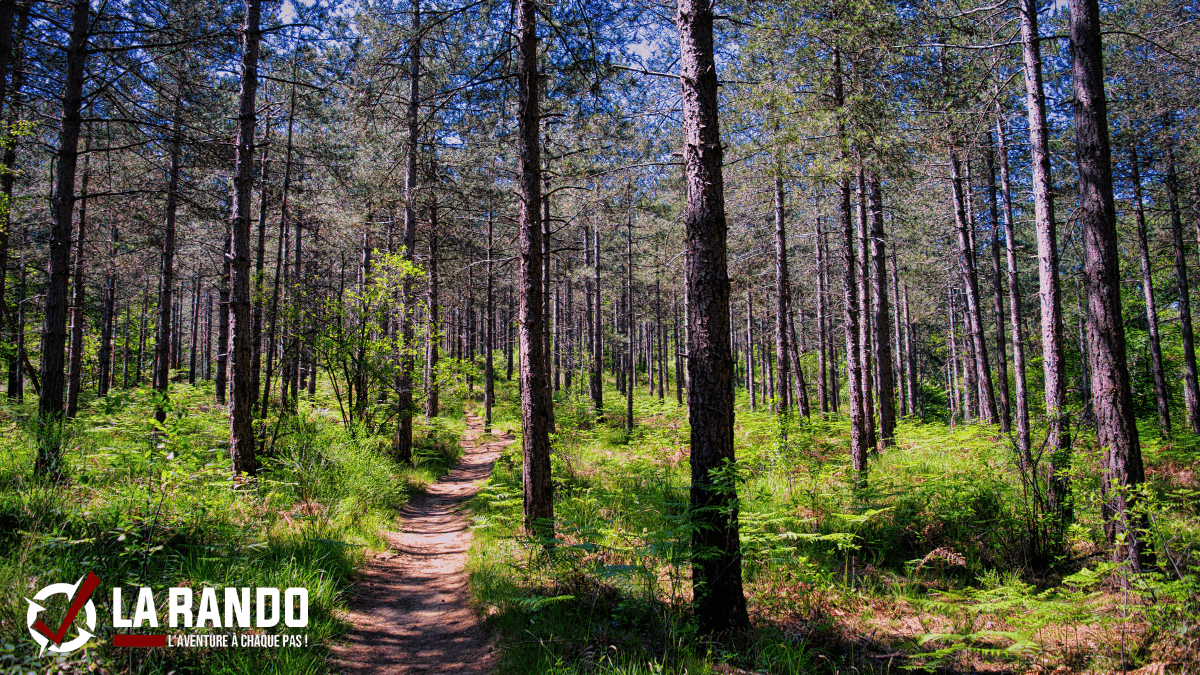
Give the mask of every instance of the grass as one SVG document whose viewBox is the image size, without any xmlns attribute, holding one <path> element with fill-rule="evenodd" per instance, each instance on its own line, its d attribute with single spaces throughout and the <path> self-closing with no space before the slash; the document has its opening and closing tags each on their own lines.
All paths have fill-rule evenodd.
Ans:
<svg viewBox="0 0 1200 675">
<path fill-rule="evenodd" d="M 34 450 L 25 427 L 32 413 L 30 407 L 10 404 L 0 407 L 4 436 L 0 444 L 0 673 L 44 672 L 49 667 L 78 672 L 179 673 L 327 673 L 327 646 L 347 629 L 339 617 L 355 570 L 364 563 L 366 550 L 383 547 L 382 534 L 408 497 L 445 473 L 462 454 L 456 441 L 465 425 L 453 415 L 416 428 L 415 467 L 399 466 L 388 456 L 390 434 L 384 429 L 344 429 L 321 388 L 315 400 L 301 402 L 298 416 L 264 421 L 263 434 L 277 438 L 263 456 L 258 481 L 235 480 L 229 473 L 227 412 L 214 403 L 211 384 L 172 386 L 172 409 L 164 429 L 153 432 L 151 392 L 142 388 L 95 400 L 68 426 L 65 445 L 70 481 L 59 486 L 31 479 Z M 309 644 L 268 649 L 116 649 L 111 644 L 111 586 L 151 586 L 164 621 L 167 586 L 308 588 L 311 620 L 306 628 L 272 628 L 265 631 L 302 634 Z M 91 570 L 104 581 L 94 597 L 99 619 L 96 641 L 71 654 L 39 656 L 25 629 L 25 599 L 50 582 L 75 582 Z M 126 615 L 134 609 L 126 590 Z M 50 606 L 51 617 L 66 609 Z"/>
<path fill-rule="evenodd" d="M 1113 672 L 1155 663 L 1195 669 L 1199 629 L 1190 614 L 1200 608 L 1200 580 L 1192 551 L 1200 540 L 1195 477 L 1195 439 L 1146 443 L 1150 482 L 1142 501 L 1155 528 L 1151 535 L 1172 562 L 1138 576 L 1108 562 L 1097 499 L 1099 466 L 1086 436 L 1078 442 L 1073 478 L 1076 521 L 1060 535 L 1050 560 L 1039 559 L 1028 536 L 1031 514 L 1010 444 L 992 427 L 902 422 L 895 447 L 871 458 L 869 490 L 855 490 L 849 482 L 846 419 L 780 420 L 767 411 L 751 412 L 743 392 L 739 392 L 736 425 L 737 451 L 744 481 L 739 487 L 743 571 L 753 626 L 749 631 L 713 642 L 697 635 L 690 614 L 687 423 L 685 408 L 635 391 L 635 429 L 624 433 L 624 399 L 610 389 L 601 425 L 589 414 L 559 415 L 553 462 L 559 544 L 549 553 L 521 535 L 520 446 L 510 446 L 472 505 L 477 533 L 469 560 L 473 598 L 502 645 L 500 673 L 763 673 L 1028 671 Z M 564 397 L 559 409 L 587 408 L 582 401 Z"/>
</svg>

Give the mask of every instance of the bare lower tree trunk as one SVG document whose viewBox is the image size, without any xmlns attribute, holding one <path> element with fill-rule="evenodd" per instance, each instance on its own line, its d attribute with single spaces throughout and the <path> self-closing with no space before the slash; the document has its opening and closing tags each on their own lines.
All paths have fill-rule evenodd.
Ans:
<svg viewBox="0 0 1200 675">
<path fill-rule="evenodd" d="M 416 217 L 414 205 L 416 197 L 421 67 L 421 9 L 419 0 L 412 0 L 412 27 L 414 38 L 409 47 L 409 96 L 407 112 L 407 140 L 404 203 L 404 257 L 410 262 L 414 260 Z M 405 350 L 394 385 L 397 392 L 397 423 L 392 445 L 392 455 L 403 464 L 412 464 L 413 375 L 414 365 L 411 349 L 415 336 L 416 291 L 411 280 L 406 278 L 403 285 L 404 307 L 398 328 Z"/>
<path fill-rule="evenodd" d="M 429 251 L 427 300 L 429 307 L 428 344 L 426 390 L 425 418 L 431 419 L 439 414 L 439 386 L 437 369 L 439 360 L 439 343 L 441 332 L 439 299 L 438 254 L 438 231 L 435 213 L 431 213 L 432 218 L 429 236 Z M 509 378 L 511 381 L 511 357 L 509 363 Z M 489 213 L 489 229 L 491 226 L 491 217 Z"/>
<path fill-rule="evenodd" d="M 1031 461 L 1031 436 L 1026 379 L 1023 327 L 1021 321 L 1021 300 L 1015 248 L 1015 223 L 1012 210 L 1013 203 L 1009 175 L 1007 140 L 1002 110 L 997 103 L 996 132 L 1000 171 L 1000 186 L 1003 199 L 1003 219 L 1007 267 L 1007 285 L 1009 297 L 1009 318 L 1013 356 L 1014 382 L 1018 451 L 1026 467 Z"/>
<path fill-rule="evenodd" d="M 1114 561 L 1129 560 L 1135 569 L 1141 566 L 1144 544 L 1141 534 L 1146 524 L 1144 516 L 1135 516 L 1129 509 L 1135 497 L 1129 493 L 1145 480 L 1126 358 L 1126 344 L 1121 309 L 1121 282 L 1104 77 L 1102 40 L 1098 0 L 1070 0 L 1072 71 L 1080 199 L 1080 219 L 1083 230 L 1085 255 L 1084 272 L 1087 282 L 1087 342 L 1092 363 L 1091 376 L 1099 446 L 1103 449 L 1102 512 L 1109 543 L 1115 545 Z"/>
<path fill-rule="evenodd" d="M 779 368 L 777 412 L 786 412 L 788 405 L 788 378 L 791 371 L 789 360 L 790 351 L 785 319 L 788 315 L 790 288 L 790 281 L 787 263 L 786 231 L 782 170 L 782 162 L 777 162 L 774 183 L 774 210 L 775 222 L 774 241 L 776 288 L 775 306 L 776 320 L 775 343 L 776 359 Z"/>
<path fill-rule="evenodd" d="M 113 355 L 114 327 L 116 316 L 116 272 L 114 268 L 110 267 L 106 274 L 102 301 L 101 336 L 101 342 L 99 350 L 99 372 L 98 395 L 102 397 L 107 395 L 115 379 L 115 371 Z M 110 225 L 110 265 L 115 265 L 116 249 L 116 244 L 118 237 L 118 231 L 115 225 Z"/>
<path fill-rule="evenodd" d="M 1166 168 L 1164 180 L 1167 195 L 1174 246 L 1176 279 L 1178 288 L 1178 299 L 1185 370 L 1184 388 L 1187 419 L 1193 433 L 1200 433 L 1200 389 L 1197 385 L 1197 372 L 1192 319 L 1190 308 L 1190 297 L 1185 248 L 1182 236 L 1182 225 L 1178 197 L 1178 185 L 1172 144 L 1168 142 L 1165 152 Z"/>
<path fill-rule="evenodd" d="M 871 243 L 874 249 L 872 257 L 872 272 L 874 287 L 872 311 L 874 315 L 874 343 L 876 368 L 879 385 L 878 401 L 880 420 L 879 432 L 881 446 L 886 449 L 893 445 L 895 432 L 895 386 L 893 375 L 890 308 L 888 298 L 886 261 L 887 257 L 887 241 L 884 226 L 883 209 L 880 182 L 877 176 L 870 175 L 868 192 L 871 215 Z"/>
<path fill-rule="evenodd" d="M 753 307 L 751 289 L 748 284 L 746 291 L 746 341 L 747 345 L 746 354 L 746 387 L 750 397 L 750 408 L 751 412 L 755 411 L 757 394 L 755 387 L 754 369 L 755 365 L 754 360 Z M 764 395 L 764 405 L 768 404 Z M 782 402 L 780 406 L 786 406 Z"/>
<path fill-rule="evenodd" d="M 1151 263 L 1148 248 L 1140 172 L 1136 142 L 1131 138 L 1130 146 L 1131 180 L 1133 191 L 1133 202 L 1137 231 L 1137 237 L 1142 277 L 1142 287 L 1146 309 L 1158 419 L 1161 434 L 1165 437 L 1171 437 L 1171 428 L 1168 393 L 1163 363 L 1157 311 L 1153 283 Z"/>
<path fill-rule="evenodd" d="M 862 369 L 862 391 L 865 429 L 868 452 L 875 452 L 878 445 L 877 428 L 875 422 L 875 373 L 872 347 L 871 280 L 871 266 L 872 248 L 870 244 L 870 229 L 867 212 L 866 181 L 860 157 L 857 178 L 857 208 L 859 231 L 858 287 L 860 312 L 859 331 L 856 342 L 856 346 L 859 352 L 859 362 Z"/>
<path fill-rule="evenodd" d="M 844 265 L 843 276 L 844 312 L 844 324 L 846 347 L 846 364 L 851 424 L 851 440 L 849 448 L 856 485 L 861 488 L 867 485 L 867 460 L 870 444 L 866 417 L 871 413 L 864 402 L 865 375 L 858 348 L 860 325 L 860 310 L 857 273 L 858 265 L 855 254 L 854 229 L 851 208 L 851 190 L 848 175 L 840 178 L 838 212 Z M 845 105 L 841 69 L 840 51 L 834 49 L 833 72 L 834 105 L 840 107 Z M 839 136 L 844 135 L 844 130 L 839 124 Z M 840 154 L 843 161 L 847 158 L 844 150 Z"/>
<path fill-rule="evenodd" d="M 267 343 L 267 359 L 265 377 L 263 385 L 261 417 L 267 417 L 269 406 L 278 334 L 280 346 L 284 343 L 281 327 L 280 302 L 282 292 L 281 283 L 287 274 L 288 239 L 290 226 L 289 197 L 292 171 L 294 122 L 297 97 L 294 83 L 290 93 L 289 111 L 283 182 L 280 197 L 280 229 L 275 260 L 275 269 L 269 313 L 269 325 Z M 280 353 L 280 386 L 285 400 L 287 385 L 286 354 Z M 297 67 L 298 52 L 293 61 L 292 75 L 294 81 Z M 281 414 L 287 410 L 281 401 Z"/>
<path fill-rule="evenodd" d="M 257 407 L 261 381 L 261 363 L 263 336 L 266 232 L 267 209 L 269 202 L 269 191 L 268 187 L 271 120 L 268 116 L 264 124 L 265 134 L 261 164 L 257 234 L 257 244 L 255 248 L 255 262 L 254 285 L 252 302 L 251 367 L 251 393 L 252 408 Z"/>
<path fill-rule="evenodd" d="M 495 397 L 493 365 L 493 342 L 494 338 L 493 329 L 495 317 L 495 312 L 493 286 L 493 215 L 490 207 L 488 215 L 486 278 L 486 334 L 484 350 L 485 354 L 485 381 L 484 385 L 485 411 L 484 432 L 490 433 L 492 425 L 492 412 Z"/>
<path fill-rule="evenodd" d="M 594 295 L 593 305 L 595 309 L 595 335 L 593 349 L 592 367 L 589 380 L 592 404 L 598 416 L 603 416 L 603 368 L 604 364 L 602 306 L 600 275 L 600 235 L 599 228 L 595 228 L 594 235 L 593 255 L 594 259 Z"/>
<path fill-rule="evenodd" d="M 818 358 L 818 395 L 820 402 L 820 409 L 823 416 L 831 412 L 828 374 L 830 366 L 827 359 L 829 336 L 827 314 L 827 276 L 824 237 L 819 217 L 815 224 L 818 286 L 817 309 Z"/>
<path fill-rule="evenodd" d="M 908 408 L 911 414 L 918 414 L 917 401 L 917 389 L 916 360 L 913 348 L 912 331 L 907 288 L 907 282 L 903 287 L 904 338 L 906 359 L 905 360 L 905 375 L 907 383 Z"/>
<path fill-rule="evenodd" d="M 153 387 L 165 400 L 169 384 L 169 347 L 173 335 L 171 321 L 173 316 L 174 266 L 177 213 L 178 209 L 182 151 L 182 115 L 183 111 L 182 94 L 183 85 L 181 81 L 175 97 L 169 155 L 169 164 L 159 290 L 158 322 L 156 338 L 156 363 L 153 375 Z M 156 405 L 154 416 L 160 424 L 166 420 L 166 407 Z"/>
<path fill-rule="evenodd" d="M 974 358 L 973 368 L 970 373 L 976 386 L 971 389 L 979 395 L 977 410 L 980 420 L 988 424 L 996 423 L 998 418 L 983 326 L 982 310 L 980 306 L 978 277 L 973 240 L 974 225 L 966 207 L 971 197 L 969 190 L 964 190 L 956 148 L 951 144 L 949 154 L 952 177 L 952 188 L 960 248 L 959 265 L 965 289 L 966 311 L 964 325 L 970 332 L 970 350 Z"/>
<path fill-rule="evenodd" d="M 64 376 L 69 275 L 78 145 L 82 121 L 81 109 L 89 22 L 89 0 L 73 0 L 72 5 L 72 19 L 66 56 L 62 116 L 59 137 L 57 172 L 51 212 L 53 219 L 49 241 L 48 282 L 46 286 L 40 385 L 37 419 L 37 451 L 34 473 L 57 481 L 63 478 L 61 437 L 64 409 Z"/>
<path fill-rule="evenodd" d="M 717 77 L 713 53 L 713 12 L 711 4 L 698 0 L 679 0 L 677 18 L 680 40 L 680 60 L 684 133 L 684 161 L 687 190 L 685 257 L 688 315 L 688 410 L 691 427 L 691 457 L 692 477 L 690 511 L 693 523 L 692 550 L 692 578 L 696 616 L 702 634 L 720 634 L 749 625 L 742 583 L 737 500 L 733 481 L 715 481 L 714 471 L 734 460 L 732 356 L 729 341 L 730 284 L 727 273 L 726 228 L 720 133 L 718 124 Z"/>
<path fill-rule="evenodd" d="M 553 486 L 551 480 L 550 460 L 551 448 L 549 436 L 552 425 L 552 402 L 546 366 L 546 349 L 544 334 L 542 235 L 539 208 L 542 200 L 541 189 L 540 123 L 537 21 L 537 10 L 535 0 L 521 0 L 518 4 L 518 110 L 520 211 L 518 232 L 521 292 L 519 326 L 523 448 L 523 502 L 524 526 L 527 533 L 549 540 L 554 534 Z"/>
<path fill-rule="evenodd" d="M 1008 434 L 1011 430 L 1011 404 L 1009 396 L 1006 344 L 1004 321 L 1003 292 L 999 237 L 1000 229 L 995 172 L 994 152 L 989 144 L 985 154 L 991 235 L 990 249 L 992 261 L 992 282 L 994 319 L 996 328 L 996 346 L 998 390 L 1000 395 L 997 404 L 1001 431 Z"/>
<path fill-rule="evenodd" d="M 215 390 L 217 404 L 226 404 L 228 364 L 230 280 L 231 270 L 231 251 L 230 247 L 232 240 L 230 231 L 227 227 L 225 241 L 222 272 L 219 280 L 218 301 L 217 313 L 218 317 L 218 330 L 216 344 Z"/>
<path fill-rule="evenodd" d="M 191 307 L 191 325 L 190 330 L 188 379 L 189 385 L 194 385 L 196 377 L 197 355 L 197 345 L 199 318 L 200 290 L 200 278 L 198 275 L 193 278 L 192 284 Z"/>
<path fill-rule="evenodd" d="M 70 343 L 66 400 L 66 419 L 72 419 L 76 416 L 81 382 L 83 355 L 83 337 L 85 289 L 86 253 L 85 249 L 86 237 L 88 193 L 90 178 L 90 155 L 85 155 L 80 188 L 78 226 L 76 235 L 71 308 Z"/>
<path fill-rule="evenodd" d="M 257 474 L 258 463 L 256 456 L 253 423 L 254 380 L 252 371 L 251 344 L 252 337 L 250 275 L 251 240 L 250 235 L 251 201 L 258 61 L 260 34 L 259 24 L 261 0 L 246 0 L 246 15 L 242 31 L 242 70 L 237 137 L 235 151 L 234 187 L 235 192 L 233 212 L 231 216 L 231 296 L 229 358 L 232 375 L 230 418 L 230 442 L 234 474 Z"/>
<path fill-rule="evenodd" d="M 1050 426 L 1045 452 L 1050 459 L 1048 467 L 1051 477 L 1050 508 L 1065 514 L 1066 482 L 1056 476 L 1069 462 L 1070 440 L 1068 434 L 1065 358 L 1063 352 L 1063 325 L 1058 267 L 1059 261 L 1046 111 L 1038 30 L 1036 0 L 1021 0 L 1021 33 L 1032 162 L 1032 184 L 1037 240 L 1046 408 Z"/>
<path fill-rule="evenodd" d="M 635 332 L 633 308 L 632 267 L 632 202 L 627 220 L 626 290 L 625 317 L 626 337 L 627 341 L 626 350 L 628 380 L 626 384 L 626 431 L 627 437 L 631 434 L 634 425 L 633 412 L 633 393 L 636 386 L 636 367 L 634 345 L 634 336 Z"/>
</svg>

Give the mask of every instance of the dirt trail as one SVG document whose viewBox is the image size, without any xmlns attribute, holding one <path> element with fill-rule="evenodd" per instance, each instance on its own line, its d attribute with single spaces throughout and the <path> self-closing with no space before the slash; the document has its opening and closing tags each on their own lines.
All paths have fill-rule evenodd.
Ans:
<svg viewBox="0 0 1200 675">
<path fill-rule="evenodd" d="M 471 537 L 468 520 L 460 507 L 478 491 L 504 446 L 515 440 L 509 435 L 481 445 L 476 441 L 482 433 L 482 418 L 467 415 L 468 430 L 462 442 L 465 453 L 460 463 L 424 494 L 415 496 L 401 513 L 402 531 L 386 533 L 390 551 L 374 556 L 362 572 L 345 619 L 354 626 L 341 645 L 335 646 L 331 660 L 334 671 L 350 674 L 449 673 L 491 673 L 494 669 L 494 656 L 488 638 L 470 606 L 465 564 Z"/>
</svg>

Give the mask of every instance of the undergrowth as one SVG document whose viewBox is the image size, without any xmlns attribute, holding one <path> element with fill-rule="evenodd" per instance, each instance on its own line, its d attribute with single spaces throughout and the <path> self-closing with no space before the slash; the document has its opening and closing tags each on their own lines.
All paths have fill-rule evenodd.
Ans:
<svg viewBox="0 0 1200 675">
<path fill-rule="evenodd" d="M 144 387 L 96 399 L 68 426 L 65 445 L 69 482 L 57 486 L 32 479 L 34 448 L 26 428 L 32 408 L 10 403 L 0 408 L 4 433 L 0 443 L 0 672 L 201 673 L 327 673 L 327 646 L 347 629 L 338 617 L 355 569 L 364 563 L 366 550 L 385 546 L 381 534 L 410 495 L 436 480 L 458 461 L 462 419 L 440 418 L 415 430 L 415 467 L 400 466 L 389 457 L 390 437 L 342 427 L 322 387 L 315 400 L 302 399 L 298 415 L 261 422 L 263 445 L 259 478 L 250 481 L 230 477 L 228 413 L 213 402 L 213 386 L 173 385 L 167 424 L 154 429 L 152 392 Z M 310 614 L 308 627 L 255 629 L 305 635 L 308 645 L 275 648 L 133 649 L 112 647 L 112 586 L 150 586 L 164 621 L 167 587 L 305 587 L 309 591 Z M 103 581 L 93 598 L 98 616 L 96 639 L 68 655 L 41 654 L 26 630 L 26 599 L 51 582 L 75 583 L 91 570 Z M 64 614 L 66 600 L 61 607 L 48 605 L 48 616 Z"/>
<path fill-rule="evenodd" d="M 1161 563 L 1139 575 L 1108 561 L 1097 505 L 1099 465 L 1082 438 L 1072 474 L 1077 517 L 1048 561 L 1031 553 L 1028 504 L 1009 441 L 994 428 L 909 421 L 900 424 L 896 445 L 870 459 L 870 489 L 857 491 L 849 481 L 848 421 L 835 415 L 807 420 L 751 411 L 740 391 L 736 420 L 743 575 L 752 618 L 751 630 L 714 641 L 698 635 L 690 613 L 690 531 L 686 513 L 689 483 L 687 408 L 636 391 L 634 432 L 624 432 L 624 397 L 609 389 L 606 409 L 597 416 L 579 396 L 561 395 L 553 457 L 558 541 L 549 550 L 522 536 L 521 446 L 512 444 L 501 457 L 490 480 L 471 504 L 476 532 L 469 563 L 473 599 L 501 643 L 500 673 L 713 673 L 946 672 L 1058 670 L 1062 672 L 1122 672 L 1141 666 L 1196 669 L 1200 575 L 1192 552 L 1199 539 L 1194 480 L 1167 467 L 1195 466 L 1195 442 L 1147 443 L 1150 481 L 1140 498 Z"/>
</svg>

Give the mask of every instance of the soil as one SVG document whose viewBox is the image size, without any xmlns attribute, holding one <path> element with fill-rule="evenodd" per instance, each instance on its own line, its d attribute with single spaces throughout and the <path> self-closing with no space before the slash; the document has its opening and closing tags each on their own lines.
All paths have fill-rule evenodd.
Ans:
<svg viewBox="0 0 1200 675">
<path fill-rule="evenodd" d="M 472 534 L 464 506 L 490 474 L 494 461 L 513 437 L 500 435 L 493 441 L 480 444 L 483 418 L 467 415 L 468 429 L 461 443 L 465 453 L 459 464 L 421 495 L 414 496 L 402 512 L 400 532 L 386 532 L 389 551 L 374 555 L 359 577 L 345 620 L 353 626 L 343 643 L 334 647 L 330 663 L 336 672 L 351 674 L 449 673 L 491 674 L 495 665 L 494 648 L 470 604 L 467 574 L 464 570 Z"/>
</svg>

